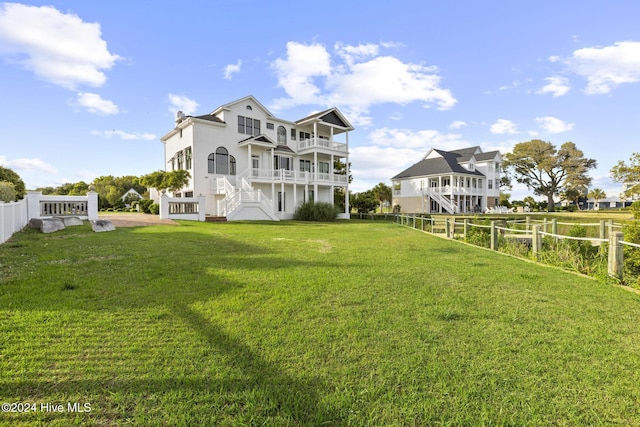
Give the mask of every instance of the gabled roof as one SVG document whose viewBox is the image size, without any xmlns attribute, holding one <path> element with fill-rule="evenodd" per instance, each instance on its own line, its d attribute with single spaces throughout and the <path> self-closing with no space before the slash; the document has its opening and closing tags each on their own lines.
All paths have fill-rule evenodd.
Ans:
<svg viewBox="0 0 640 427">
<path fill-rule="evenodd" d="M 480 176 L 485 176 L 477 170 L 471 171 L 461 165 L 468 162 L 473 158 L 477 160 L 489 160 L 494 158 L 499 152 L 495 151 L 484 153 L 483 154 L 479 146 L 475 146 L 457 150 L 448 151 L 433 149 L 419 162 L 413 165 L 396 175 L 391 179 L 397 179 L 433 175 L 452 174 L 450 173 Z M 437 153 L 437 156 L 432 153 Z"/>
<path fill-rule="evenodd" d="M 232 109 L 235 105 L 240 104 L 245 104 L 250 101 L 263 110 L 263 111 L 267 117 L 274 117 L 272 113 L 252 95 L 247 96 L 239 99 L 223 105 L 215 109 L 210 115 L 217 115 L 220 111 L 224 110 L 228 110 Z"/>
<path fill-rule="evenodd" d="M 218 118 L 218 117 L 211 114 L 205 114 L 207 115 L 193 116 L 184 116 L 187 117 L 192 117 L 198 119 L 206 120 L 219 123 L 225 123 L 224 121 Z"/>
<path fill-rule="evenodd" d="M 353 130 L 353 127 L 337 108 L 334 107 L 329 109 L 316 113 L 301 119 L 295 122 L 297 125 L 301 125 L 315 121 L 320 121 L 344 128 L 347 130 Z"/>
</svg>

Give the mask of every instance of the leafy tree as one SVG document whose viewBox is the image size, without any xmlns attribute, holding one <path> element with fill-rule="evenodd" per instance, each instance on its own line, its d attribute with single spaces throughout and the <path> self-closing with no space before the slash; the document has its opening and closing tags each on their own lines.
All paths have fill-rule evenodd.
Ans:
<svg viewBox="0 0 640 427">
<path fill-rule="evenodd" d="M 623 161 L 619 161 L 610 171 L 613 180 L 617 182 L 627 184 L 626 190 L 623 193 L 623 195 L 630 198 L 636 194 L 640 194 L 640 151 L 632 154 L 628 164 Z"/>
<path fill-rule="evenodd" d="M 351 206 L 356 209 L 358 213 L 365 213 L 374 212 L 378 205 L 378 201 L 375 196 L 372 190 L 368 190 L 360 193 L 351 194 L 350 201 Z"/>
<path fill-rule="evenodd" d="M 0 166 L 0 181 L 4 181 L 12 183 L 14 185 L 15 197 L 16 201 L 25 197 L 26 191 L 25 185 L 23 181 L 18 174 L 11 169 Z"/>
<path fill-rule="evenodd" d="M 391 187 L 381 182 L 371 190 L 373 194 L 379 203 L 380 211 L 382 214 L 383 207 L 383 203 L 386 201 L 391 202 L 392 198 L 392 191 Z"/>
<path fill-rule="evenodd" d="M 498 202 L 498 206 L 511 207 L 511 204 L 509 200 L 510 200 L 511 194 L 507 193 L 500 192 Z"/>
<path fill-rule="evenodd" d="M 594 206 L 598 204 L 599 200 L 603 199 L 607 197 L 605 191 L 599 188 L 595 188 L 588 193 L 588 197 L 594 199 Z"/>
<path fill-rule="evenodd" d="M 188 184 L 190 177 L 190 173 L 185 170 L 177 170 L 168 172 L 159 170 L 146 175 L 140 178 L 140 183 L 147 187 L 152 187 L 159 190 L 166 189 L 172 192 L 176 192 L 184 187 Z"/>
<path fill-rule="evenodd" d="M 536 139 L 530 141 L 517 143 L 512 152 L 506 154 L 504 165 L 512 171 L 517 182 L 524 184 L 537 195 L 547 196 L 548 211 L 554 212 L 554 196 L 558 195 L 566 187 L 588 186 L 592 179 L 587 174 L 589 170 L 596 167 L 596 160 L 585 158 L 583 152 L 577 148 L 573 142 L 566 142 L 558 149 L 549 142 Z"/>
<path fill-rule="evenodd" d="M 11 202 L 16 201 L 16 195 L 15 186 L 12 182 L 4 181 L 0 181 L 0 202 Z"/>
<path fill-rule="evenodd" d="M 570 203 L 574 203 L 577 207 L 579 199 L 584 197 L 586 191 L 586 187 L 582 187 L 566 186 L 560 193 L 561 199 L 566 201 Z"/>
</svg>

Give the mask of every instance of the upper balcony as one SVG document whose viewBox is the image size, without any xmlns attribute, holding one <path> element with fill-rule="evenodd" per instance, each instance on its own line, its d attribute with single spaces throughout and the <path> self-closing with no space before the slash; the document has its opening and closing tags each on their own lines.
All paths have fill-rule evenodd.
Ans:
<svg viewBox="0 0 640 427">
<path fill-rule="evenodd" d="M 300 140 L 298 142 L 298 153 L 309 151 L 320 148 L 336 152 L 344 155 L 348 154 L 347 148 L 347 144 L 334 141 L 329 139 L 314 137 L 306 139 Z"/>
<path fill-rule="evenodd" d="M 239 178 L 244 178 L 251 182 L 271 183 L 273 182 L 278 183 L 282 182 L 286 183 L 305 184 L 319 184 L 345 186 L 349 180 L 346 175 L 300 171 L 280 169 L 275 170 L 269 169 L 261 169 L 253 168 L 239 175 Z"/>
</svg>

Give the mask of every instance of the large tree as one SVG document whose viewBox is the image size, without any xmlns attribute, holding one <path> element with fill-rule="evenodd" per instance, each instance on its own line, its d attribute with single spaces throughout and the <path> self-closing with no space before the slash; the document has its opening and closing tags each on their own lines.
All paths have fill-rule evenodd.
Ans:
<svg viewBox="0 0 640 427">
<path fill-rule="evenodd" d="M 588 175 L 589 170 L 596 167 L 596 160 L 584 157 L 583 152 L 577 148 L 573 142 L 565 142 L 558 150 L 552 143 L 536 139 L 530 141 L 517 143 L 512 152 L 505 154 L 505 166 L 512 171 L 517 182 L 524 184 L 537 195 L 547 196 L 548 211 L 554 212 L 554 198 L 566 187 L 573 187 L 588 186 L 592 179 Z"/>
<path fill-rule="evenodd" d="M 392 191 L 391 187 L 381 182 L 371 190 L 375 196 L 379 203 L 380 210 L 381 214 L 383 210 L 383 205 L 385 201 L 391 202 L 392 198 Z"/>
<path fill-rule="evenodd" d="M 634 194 L 640 194 L 640 151 L 632 154 L 628 164 L 623 161 L 619 161 L 611 170 L 611 174 L 614 181 L 625 184 L 625 190 L 623 194 L 627 197 L 631 198 Z"/>
<path fill-rule="evenodd" d="M 155 188 L 160 191 L 161 190 L 166 189 L 172 192 L 176 192 L 184 187 L 188 184 L 190 177 L 190 173 L 185 170 L 177 170 L 169 172 L 159 170 L 146 175 L 140 178 L 140 183 L 145 186 L 151 188 Z"/>
<path fill-rule="evenodd" d="M 16 201 L 25 197 L 26 191 L 25 185 L 23 181 L 18 174 L 11 169 L 0 166 L 0 181 L 8 182 L 13 184 L 15 193 L 15 197 Z"/>
</svg>

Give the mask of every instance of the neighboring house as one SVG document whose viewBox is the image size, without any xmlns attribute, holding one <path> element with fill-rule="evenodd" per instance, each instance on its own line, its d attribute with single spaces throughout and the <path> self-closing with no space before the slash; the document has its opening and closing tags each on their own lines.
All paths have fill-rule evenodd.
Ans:
<svg viewBox="0 0 640 427">
<path fill-rule="evenodd" d="M 348 133 L 354 129 L 337 108 L 332 108 L 295 121 L 277 118 L 251 95 L 219 107 L 209 114 L 188 117 L 178 111 L 174 128 L 162 137 L 167 171 L 182 169 L 190 171 L 191 178 L 187 186 L 172 196 L 177 197 L 205 196 L 206 202 L 206 216 L 225 216 L 228 220 L 241 219 L 269 219 L 274 220 L 292 218 L 297 206 L 307 201 L 334 203 L 334 189 L 344 188 L 345 213 L 341 217 L 348 217 L 348 175 L 334 172 L 334 162 L 339 161 L 348 165 Z"/>
<path fill-rule="evenodd" d="M 121 199 L 124 203 L 128 200 L 139 200 L 143 199 L 143 196 L 133 188 L 131 188 L 121 196 Z"/>
<path fill-rule="evenodd" d="M 464 213 L 483 212 L 488 209 L 497 206 L 500 192 L 500 176 L 502 157 L 498 150 L 484 153 L 479 146 L 475 146 L 451 151 L 432 149 L 417 163 L 392 178 L 393 206 L 399 205 L 401 213 Z"/>
</svg>

